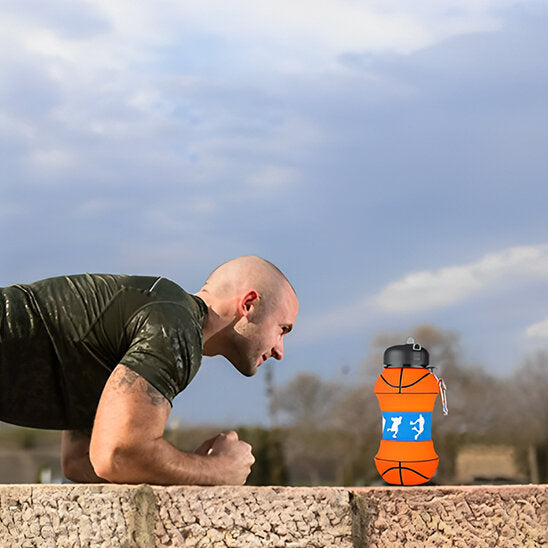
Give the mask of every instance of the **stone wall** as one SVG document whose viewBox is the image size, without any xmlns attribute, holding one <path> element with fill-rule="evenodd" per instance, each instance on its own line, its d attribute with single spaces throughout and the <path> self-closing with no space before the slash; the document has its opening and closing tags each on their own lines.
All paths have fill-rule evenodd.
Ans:
<svg viewBox="0 0 548 548">
<path fill-rule="evenodd" d="M 0 485 L 0 544 L 1 548 L 115 547 L 192 546 L 201 547 L 392 547 L 454 546 L 459 547 L 539 547 L 547 545 L 548 509 L 546 485 L 506 486 L 385 488 L 203 487 L 171 487 L 103 485 Z"/>
</svg>

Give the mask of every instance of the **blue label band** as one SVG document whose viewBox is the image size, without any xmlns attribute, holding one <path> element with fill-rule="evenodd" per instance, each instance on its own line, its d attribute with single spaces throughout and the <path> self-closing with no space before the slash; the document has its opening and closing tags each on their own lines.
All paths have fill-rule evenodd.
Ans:
<svg viewBox="0 0 548 548">
<path fill-rule="evenodd" d="M 432 439 L 431 432 L 431 422 L 432 412 L 382 412 L 383 440 L 410 441 L 423 441 Z"/>
</svg>

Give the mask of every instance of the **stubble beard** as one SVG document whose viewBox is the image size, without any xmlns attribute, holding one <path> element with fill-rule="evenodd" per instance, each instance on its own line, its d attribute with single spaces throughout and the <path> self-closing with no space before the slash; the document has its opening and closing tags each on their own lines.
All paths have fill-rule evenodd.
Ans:
<svg viewBox="0 0 548 548">
<path fill-rule="evenodd" d="M 260 331 L 256 329 L 257 324 L 248 324 L 240 329 L 235 327 L 233 344 L 235 351 L 236 359 L 232 363 L 242 374 L 248 377 L 255 375 L 262 360 L 265 351 L 254 342 L 256 339 L 260 340 Z"/>
</svg>

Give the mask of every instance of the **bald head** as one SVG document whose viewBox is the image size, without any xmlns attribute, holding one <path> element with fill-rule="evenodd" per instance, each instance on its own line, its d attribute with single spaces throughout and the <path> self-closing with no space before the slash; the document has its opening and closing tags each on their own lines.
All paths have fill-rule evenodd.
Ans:
<svg viewBox="0 0 548 548">
<path fill-rule="evenodd" d="M 203 289 L 219 299 L 228 299 L 238 295 L 247 290 L 252 289 L 257 291 L 266 308 L 276 304 L 283 293 L 288 290 L 295 294 L 294 289 L 283 273 L 272 263 L 258 256 L 250 255 L 235 258 L 224 263 L 212 272 L 207 279 Z"/>
<path fill-rule="evenodd" d="M 224 263 L 211 273 L 202 289 L 196 295 L 204 301 L 208 308 L 208 313 L 203 332 L 203 354 L 208 356 L 223 355 L 242 373 L 247 376 L 254 375 L 260 365 L 271 357 L 280 360 L 284 354 L 284 336 L 291 331 L 298 312 L 298 301 L 294 289 L 281 271 L 270 262 L 256 256 L 242 256 Z"/>
</svg>

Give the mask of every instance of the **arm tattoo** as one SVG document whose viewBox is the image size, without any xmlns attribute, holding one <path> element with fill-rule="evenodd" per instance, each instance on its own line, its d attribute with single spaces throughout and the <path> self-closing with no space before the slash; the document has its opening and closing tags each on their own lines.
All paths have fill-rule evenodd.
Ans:
<svg viewBox="0 0 548 548">
<path fill-rule="evenodd" d="M 155 388 L 146 381 L 145 380 L 146 385 L 145 388 L 148 395 L 153 406 L 157 406 L 161 405 L 166 402 L 165 397 Z"/>
<path fill-rule="evenodd" d="M 164 396 L 145 379 L 133 371 L 126 367 L 124 367 L 123 377 L 122 375 L 119 382 L 120 386 L 126 385 L 127 386 L 132 386 L 136 383 L 138 384 L 139 388 L 149 396 L 151 404 L 157 406 L 162 404 L 167 401 Z"/>
</svg>

